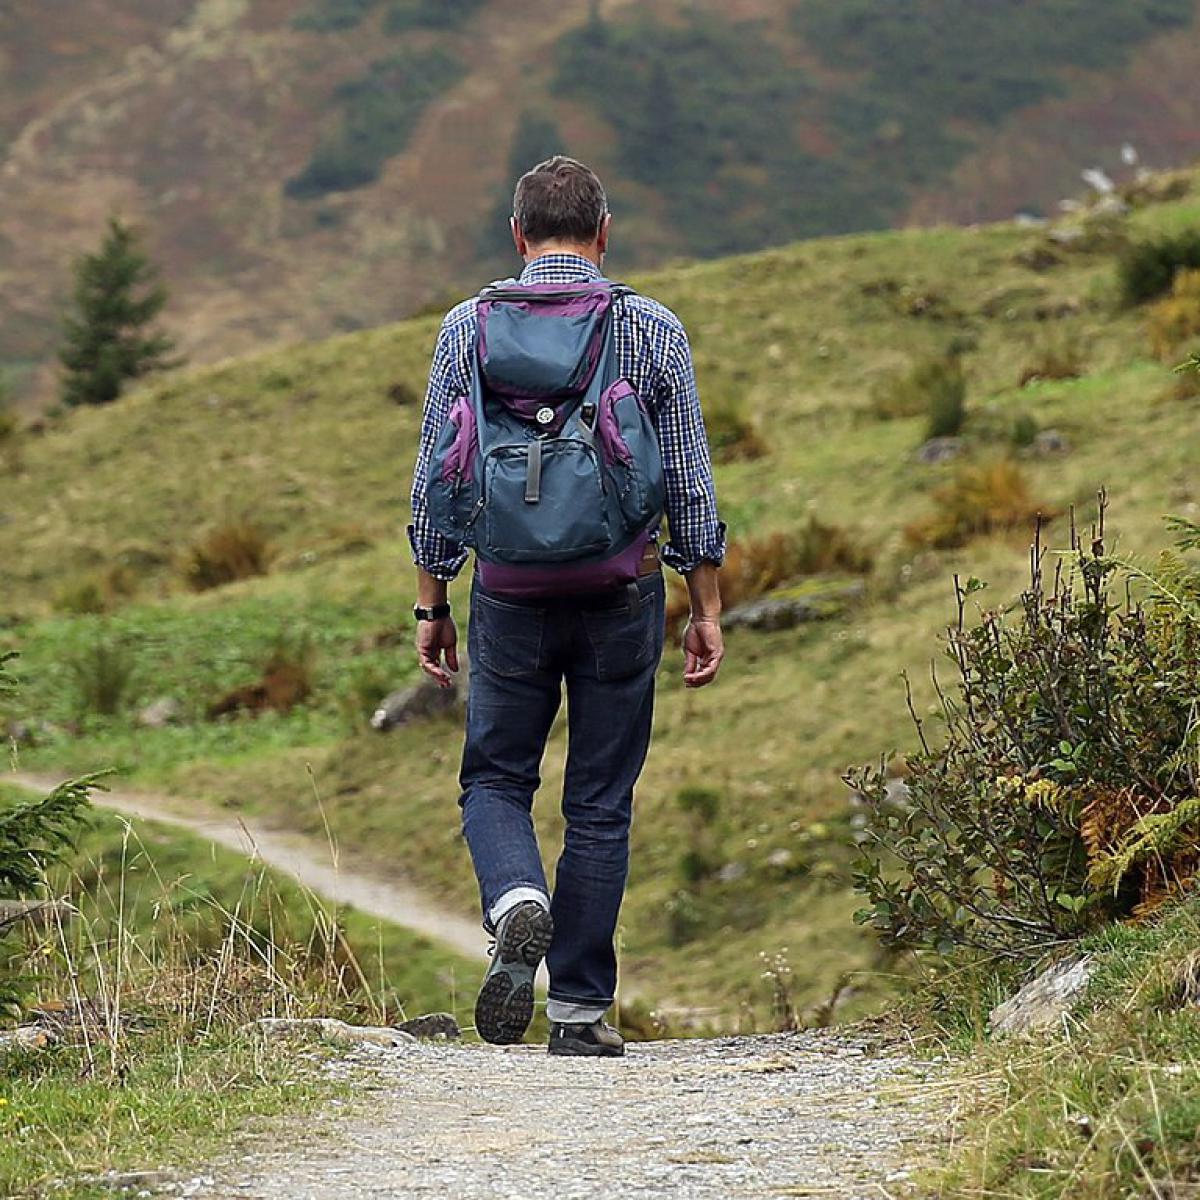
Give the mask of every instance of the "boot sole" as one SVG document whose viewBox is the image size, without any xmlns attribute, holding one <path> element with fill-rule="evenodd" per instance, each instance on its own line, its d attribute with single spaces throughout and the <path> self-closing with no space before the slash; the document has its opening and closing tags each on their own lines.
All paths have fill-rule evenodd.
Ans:
<svg viewBox="0 0 1200 1200">
<path fill-rule="evenodd" d="M 532 1020 L 534 1011 L 534 979 L 537 968 L 549 949 L 553 934 L 552 916 L 540 905 L 530 902 L 519 906 L 505 924 L 503 938 L 498 943 L 475 1005 L 475 1026 L 480 1038 L 491 1044 L 507 1045 L 521 1042 Z"/>
</svg>

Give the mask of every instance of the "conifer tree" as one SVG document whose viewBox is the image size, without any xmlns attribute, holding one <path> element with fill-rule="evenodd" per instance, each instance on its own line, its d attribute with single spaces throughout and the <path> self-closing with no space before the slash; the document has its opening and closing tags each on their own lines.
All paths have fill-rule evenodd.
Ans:
<svg viewBox="0 0 1200 1200">
<path fill-rule="evenodd" d="M 108 403 L 118 398 L 126 382 L 154 369 L 178 363 L 168 358 L 174 346 L 170 337 L 149 328 L 165 306 L 167 294 L 132 228 L 113 216 L 99 250 L 78 258 L 73 267 L 75 279 L 71 309 L 63 318 L 63 346 L 59 356 L 64 369 L 61 398 L 69 406 Z"/>
</svg>

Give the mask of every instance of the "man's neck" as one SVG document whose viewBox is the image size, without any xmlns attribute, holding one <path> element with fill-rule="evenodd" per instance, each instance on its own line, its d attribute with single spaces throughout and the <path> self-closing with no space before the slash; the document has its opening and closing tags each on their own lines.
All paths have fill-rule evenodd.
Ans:
<svg viewBox="0 0 1200 1200">
<path fill-rule="evenodd" d="M 570 255 L 586 259 L 599 269 L 602 265 L 602 256 L 595 245 L 582 245 L 558 242 L 542 243 L 535 248 L 531 247 L 525 257 L 525 264 L 529 265 L 542 258 L 553 255 Z"/>
</svg>

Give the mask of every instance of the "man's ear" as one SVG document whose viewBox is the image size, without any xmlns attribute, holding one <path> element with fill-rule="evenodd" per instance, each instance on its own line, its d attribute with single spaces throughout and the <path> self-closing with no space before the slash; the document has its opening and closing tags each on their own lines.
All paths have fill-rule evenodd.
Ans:
<svg viewBox="0 0 1200 1200">
<path fill-rule="evenodd" d="M 528 243 L 514 216 L 510 218 L 510 229 L 517 253 L 524 259 L 528 253 Z"/>
<path fill-rule="evenodd" d="M 611 222 L 612 218 L 611 213 L 606 213 L 603 217 L 601 221 L 597 236 L 597 249 L 601 257 L 607 252 Z"/>
</svg>

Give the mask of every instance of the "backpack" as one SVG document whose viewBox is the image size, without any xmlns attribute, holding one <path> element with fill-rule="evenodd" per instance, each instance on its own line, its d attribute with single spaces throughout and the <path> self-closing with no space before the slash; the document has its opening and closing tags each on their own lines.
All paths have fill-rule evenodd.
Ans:
<svg viewBox="0 0 1200 1200">
<path fill-rule="evenodd" d="M 628 379 L 618 375 L 614 336 L 614 305 L 631 290 L 605 280 L 568 285 L 496 283 L 479 294 L 469 394 L 455 399 L 435 443 L 428 472 L 427 495 L 430 522 L 446 538 L 474 548 L 481 582 L 487 590 L 533 596 L 599 590 L 636 580 L 638 563 L 663 512 L 665 488 L 659 440 L 642 400 Z"/>
</svg>

